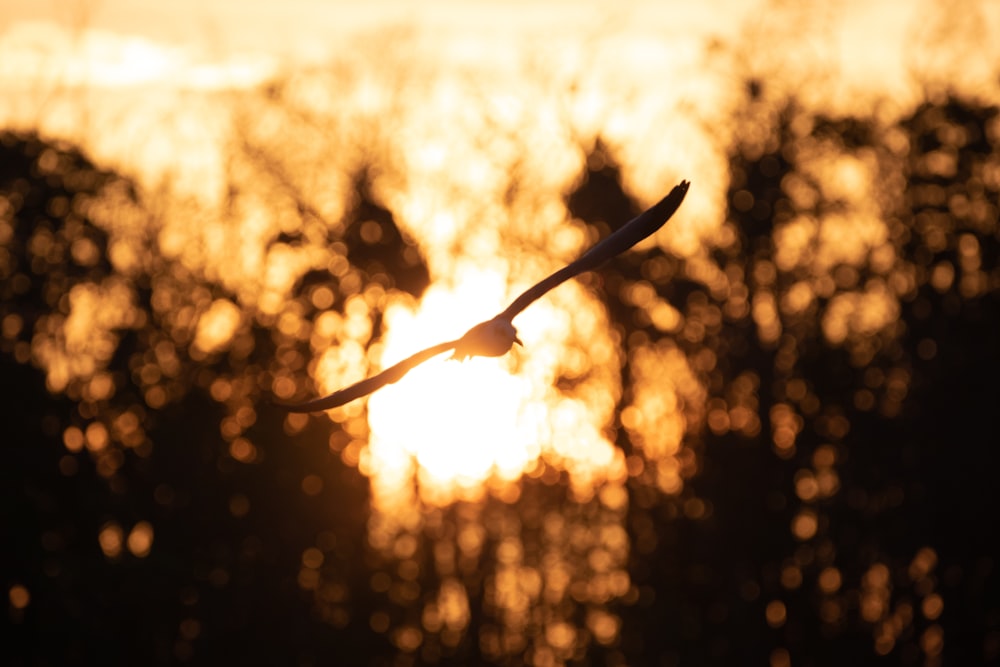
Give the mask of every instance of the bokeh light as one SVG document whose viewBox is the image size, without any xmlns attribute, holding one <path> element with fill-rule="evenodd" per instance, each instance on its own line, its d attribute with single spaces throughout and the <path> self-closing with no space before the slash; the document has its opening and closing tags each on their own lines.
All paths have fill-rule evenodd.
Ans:
<svg viewBox="0 0 1000 667">
<path fill-rule="evenodd" d="M 279 637 L 302 665 L 329 662 L 331 645 L 377 664 L 731 664 L 735 659 L 786 667 L 837 654 L 849 661 L 936 665 L 973 654 L 984 663 L 1000 658 L 995 565 L 981 508 L 992 506 L 996 455 L 980 431 L 996 401 L 1000 104 L 990 4 L 872 3 L 863 7 L 653 8 L 547 23 L 544 8 L 520 8 L 537 33 L 493 14 L 495 32 L 465 31 L 466 9 L 428 10 L 431 19 L 329 39 L 329 49 L 286 64 L 265 48 L 296 11 L 285 9 L 245 52 L 165 40 L 152 17 L 144 30 L 85 26 L 65 27 L 16 19 L 0 27 L 0 83 L 11 102 L 0 110 L 0 347 L 10 428 L 13 555 L 19 564 L 8 576 L 9 619 L 25 626 L 75 618 L 80 632 L 51 651 L 54 665 L 99 645 L 98 662 L 138 636 L 148 647 L 135 662 L 288 661 L 259 647 L 258 637 Z M 663 195 L 681 177 L 694 184 L 678 215 L 658 233 L 600 269 L 555 288 L 514 320 L 524 344 L 501 358 L 432 359 L 370 397 L 313 416 L 285 414 L 270 404 L 337 390 L 434 343 L 455 339 Z M 315 6 L 315 24 L 293 31 L 303 44 L 330 16 Z M 234 36 L 270 9 L 219 26 Z M 151 602 L 159 606 L 145 633 L 133 631 Z"/>
</svg>

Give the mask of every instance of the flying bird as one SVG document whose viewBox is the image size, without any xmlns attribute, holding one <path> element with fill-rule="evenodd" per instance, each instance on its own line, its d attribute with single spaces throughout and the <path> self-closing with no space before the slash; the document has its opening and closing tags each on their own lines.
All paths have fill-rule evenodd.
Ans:
<svg viewBox="0 0 1000 667">
<path fill-rule="evenodd" d="M 367 395 L 388 384 L 395 383 L 414 367 L 444 352 L 453 351 L 452 358 L 461 361 L 475 356 L 498 357 L 508 352 L 515 343 L 521 344 L 512 321 L 521 311 L 556 286 L 584 272 L 593 270 L 648 237 L 665 224 L 680 206 L 689 188 L 689 182 L 685 180 L 673 188 L 670 193 L 656 204 L 627 223 L 591 248 L 576 260 L 528 289 L 518 297 L 503 311 L 491 319 L 474 326 L 458 339 L 440 343 L 415 354 L 373 376 L 326 396 L 299 403 L 275 403 L 289 412 L 304 413 L 321 411 L 340 406 Z"/>
</svg>

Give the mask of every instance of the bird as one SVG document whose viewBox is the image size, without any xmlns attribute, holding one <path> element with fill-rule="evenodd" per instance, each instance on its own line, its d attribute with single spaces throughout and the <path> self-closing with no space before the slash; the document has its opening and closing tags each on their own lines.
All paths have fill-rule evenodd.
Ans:
<svg viewBox="0 0 1000 667">
<path fill-rule="evenodd" d="M 443 342 L 418 352 L 375 375 L 325 396 L 302 402 L 274 402 L 277 406 L 288 412 L 299 413 L 319 412 L 343 405 L 370 394 L 386 385 L 395 383 L 416 366 L 447 351 L 452 351 L 452 359 L 463 361 L 472 357 L 499 357 L 511 350 L 515 344 L 522 345 L 512 321 L 522 311 L 546 293 L 562 283 L 582 273 L 596 269 L 609 260 L 627 250 L 659 229 L 672 217 L 683 201 L 691 184 L 684 179 L 656 204 L 626 223 L 607 237 L 593 246 L 577 259 L 526 290 L 504 310 L 492 318 L 472 327 L 458 339 Z"/>
</svg>

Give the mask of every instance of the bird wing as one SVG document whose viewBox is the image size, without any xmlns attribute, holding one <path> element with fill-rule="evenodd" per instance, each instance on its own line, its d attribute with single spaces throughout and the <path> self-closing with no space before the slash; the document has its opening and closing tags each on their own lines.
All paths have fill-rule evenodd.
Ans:
<svg viewBox="0 0 1000 667">
<path fill-rule="evenodd" d="M 523 293 L 499 315 L 493 319 L 503 319 L 509 322 L 521 311 L 551 289 L 580 273 L 594 269 L 648 237 L 667 222 L 683 201 L 689 186 L 688 181 L 682 181 L 666 197 L 649 209 L 624 225 L 602 241 L 596 244 L 575 261 L 546 278 Z M 427 360 L 442 353 L 456 348 L 462 339 L 438 344 L 415 354 L 371 377 L 321 398 L 299 403 L 275 403 L 289 412 L 304 413 L 321 411 L 342 405 L 369 394 L 388 384 L 395 383 L 414 367 Z"/>
<path fill-rule="evenodd" d="M 682 202 L 689 188 L 689 182 L 685 180 L 673 188 L 670 193 L 656 204 L 625 224 L 606 238 L 596 244 L 575 261 L 555 272 L 518 296 L 497 318 L 509 321 L 533 302 L 550 290 L 567 280 L 581 273 L 594 269 L 638 243 L 652 234 L 665 224 L 676 211 Z"/>
<path fill-rule="evenodd" d="M 375 375 L 326 396 L 300 403 L 286 403 L 276 402 L 275 404 L 289 412 L 298 413 L 318 412 L 342 405 L 369 394 L 388 384 L 395 383 L 414 367 L 427 360 L 442 353 L 455 348 L 458 340 L 441 343 L 420 351 Z"/>
</svg>

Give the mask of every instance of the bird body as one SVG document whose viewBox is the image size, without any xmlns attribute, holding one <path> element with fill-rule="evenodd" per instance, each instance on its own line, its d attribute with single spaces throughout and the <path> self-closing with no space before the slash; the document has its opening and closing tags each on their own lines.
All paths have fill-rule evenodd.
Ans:
<svg viewBox="0 0 1000 667">
<path fill-rule="evenodd" d="M 512 348 L 515 343 L 522 344 L 517 335 L 516 330 L 510 320 L 498 317 L 476 325 L 456 341 L 452 358 L 463 361 L 474 356 L 495 357 L 504 355 Z"/>
<path fill-rule="evenodd" d="M 452 358 L 462 361 L 474 356 L 497 357 L 506 354 L 515 343 L 521 344 L 512 321 L 522 310 L 556 286 L 581 273 L 595 269 L 649 236 L 665 224 L 681 204 L 689 187 L 688 181 L 682 181 L 664 198 L 588 250 L 578 259 L 544 279 L 521 294 L 503 311 L 493 318 L 472 327 L 459 339 L 441 343 L 421 351 L 371 377 L 327 396 L 300 403 L 278 403 L 285 411 L 302 413 L 321 411 L 342 405 L 369 394 L 387 384 L 395 383 L 415 366 L 437 355 L 453 350 Z"/>
</svg>

